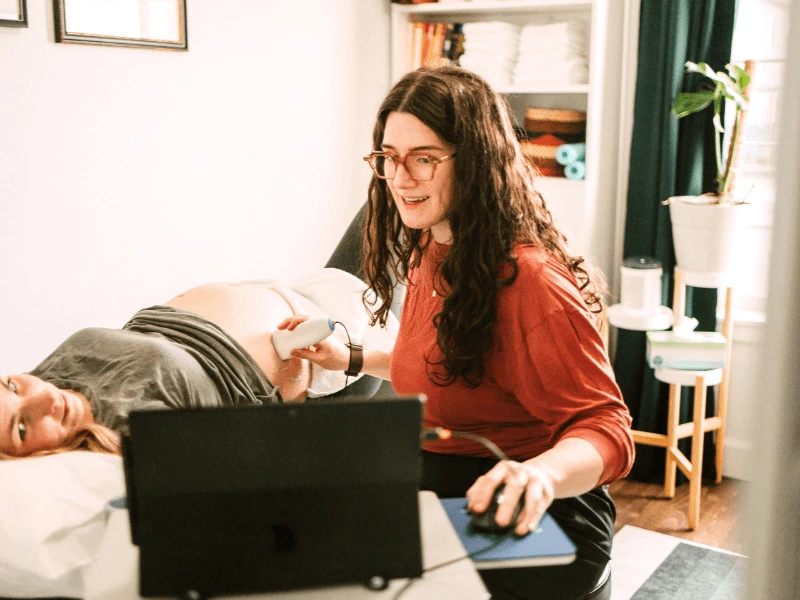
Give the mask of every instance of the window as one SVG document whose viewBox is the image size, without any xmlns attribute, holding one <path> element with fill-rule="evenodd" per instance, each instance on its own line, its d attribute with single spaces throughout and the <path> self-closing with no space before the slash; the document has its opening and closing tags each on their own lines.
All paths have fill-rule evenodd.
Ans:
<svg viewBox="0 0 800 600">
<path fill-rule="evenodd" d="M 752 219 L 748 227 L 742 244 L 738 245 L 737 264 L 741 265 L 735 284 L 734 303 L 736 318 L 764 318 L 768 285 L 768 274 L 775 195 L 776 154 L 779 134 L 778 125 L 779 103 L 786 52 L 789 0 L 740 0 L 733 39 L 732 62 L 742 66 L 746 59 L 757 60 L 753 78 L 749 90 L 750 105 L 745 117 L 744 138 L 739 154 L 735 184 L 737 198 L 746 195 L 746 200 L 754 205 Z"/>
</svg>

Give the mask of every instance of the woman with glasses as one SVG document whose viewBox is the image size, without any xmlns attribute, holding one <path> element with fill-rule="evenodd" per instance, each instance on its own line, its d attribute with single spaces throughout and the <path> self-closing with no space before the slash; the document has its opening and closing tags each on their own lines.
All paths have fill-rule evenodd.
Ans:
<svg viewBox="0 0 800 600">
<path fill-rule="evenodd" d="M 396 280 L 408 284 L 398 337 L 391 353 L 347 348 L 331 340 L 294 354 L 331 370 L 361 371 L 390 380 L 397 393 L 426 393 L 425 427 L 464 431 L 485 437 L 512 459 L 499 461 L 482 446 L 462 437 L 425 443 L 422 487 L 445 497 L 467 496 L 470 512 L 485 512 L 497 487 L 505 486 L 495 522 L 522 536 L 534 530 L 547 509 L 579 547 L 576 562 L 563 566 L 481 571 L 493 598 L 580 598 L 594 590 L 607 572 L 616 513 L 605 486 L 628 473 L 634 456 L 629 412 L 622 400 L 599 333 L 602 285 L 599 274 L 569 251 L 565 237 L 556 227 L 542 197 L 535 190 L 535 171 L 522 155 L 504 100 L 478 76 L 456 67 L 422 68 L 403 77 L 390 92 L 379 109 L 373 135 L 374 150 L 365 158 L 372 170 L 363 236 L 363 265 L 366 282 L 382 301 L 373 305 L 373 318 L 382 324 L 389 314 Z M 512 514 L 521 497 L 524 505 L 512 524 Z M 292 329 L 303 317 L 282 323 Z M 593 597 L 608 597 L 608 587 Z"/>
</svg>

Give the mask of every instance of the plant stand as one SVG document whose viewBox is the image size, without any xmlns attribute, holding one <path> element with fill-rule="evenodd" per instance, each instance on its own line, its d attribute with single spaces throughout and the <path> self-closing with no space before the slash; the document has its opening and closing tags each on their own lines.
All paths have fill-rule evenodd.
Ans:
<svg viewBox="0 0 800 600">
<path fill-rule="evenodd" d="M 655 368 L 655 378 L 670 385 L 668 402 L 667 433 L 663 434 L 636 430 L 631 431 L 634 443 L 666 448 L 666 460 L 664 496 L 672 499 L 675 493 L 676 469 L 680 468 L 690 481 L 688 520 L 689 529 L 694 530 L 699 525 L 704 439 L 704 433 L 716 430 L 716 483 L 721 483 L 724 452 L 724 445 L 730 367 L 732 348 L 732 285 L 727 274 L 721 273 L 700 273 L 688 271 L 676 267 L 674 271 L 674 290 L 672 315 L 677 324 L 684 316 L 686 304 L 686 287 L 726 288 L 725 312 L 722 333 L 726 340 L 724 365 L 723 369 L 700 370 Z M 622 313 L 622 317 L 611 307 L 608 312 L 610 324 L 627 329 L 646 330 L 661 330 L 669 328 L 670 324 L 666 319 L 648 319 L 634 320 Z M 692 421 L 680 424 L 681 386 L 694 387 L 694 405 Z M 717 416 L 705 417 L 707 388 L 719 384 Z M 692 438 L 691 458 L 687 458 L 678 447 L 678 441 L 688 437 Z M 647 329 L 651 325 L 663 325 Z"/>
<path fill-rule="evenodd" d="M 715 461 L 716 469 L 716 483 L 721 483 L 724 454 L 724 443 L 728 396 L 730 377 L 730 368 L 733 344 L 733 329 L 732 306 L 733 288 L 732 277 L 730 273 L 693 273 L 676 267 L 674 273 L 674 287 L 673 310 L 679 320 L 685 312 L 685 300 L 686 286 L 717 289 L 722 288 L 726 289 L 724 317 L 722 328 L 722 333 L 726 340 L 725 357 L 725 365 L 722 370 L 722 376 L 719 386 L 717 404 L 717 410 L 720 426 L 717 431 L 716 457 Z"/>
</svg>

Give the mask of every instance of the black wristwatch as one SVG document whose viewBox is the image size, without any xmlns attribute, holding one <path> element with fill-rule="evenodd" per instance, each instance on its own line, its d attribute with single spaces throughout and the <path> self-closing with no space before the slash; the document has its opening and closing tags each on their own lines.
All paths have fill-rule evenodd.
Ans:
<svg viewBox="0 0 800 600">
<path fill-rule="evenodd" d="M 363 347 L 359 344 L 345 344 L 350 350 L 350 359 L 348 369 L 345 371 L 345 375 L 350 376 L 356 376 L 360 373 L 363 366 Z"/>
</svg>

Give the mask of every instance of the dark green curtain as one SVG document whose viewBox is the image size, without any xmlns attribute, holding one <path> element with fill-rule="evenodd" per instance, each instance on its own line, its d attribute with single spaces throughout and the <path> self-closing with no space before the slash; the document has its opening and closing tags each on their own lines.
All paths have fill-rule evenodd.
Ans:
<svg viewBox="0 0 800 600">
<path fill-rule="evenodd" d="M 671 306 L 675 260 L 668 207 L 660 202 L 674 195 L 694 195 L 715 190 L 716 169 L 711 115 L 707 110 L 680 120 L 671 114 L 671 106 L 678 91 L 695 91 L 699 83 L 696 74 L 684 75 L 685 61 L 707 62 L 717 71 L 729 62 L 737 0 L 642 0 L 640 25 L 637 78 L 623 257 L 646 256 L 657 258 L 664 270 L 662 303 Z M 619 329 L 614 369 L 624 398 L 632 413 L 634 429 L 662 433 L 666 432 L 668 385 L 656 380 L 645 359 L 645 333 Z M 687 314 L 699 320 L 698 330 L 711 331 L 715 329 L 717 292 L 711 289 L 689 288 L 686 296 Z M 663 481 L 665 449 L 638 445 L 632 477 L 645 481 Z M 704 477 L 715 477 L 713 441 L 708 433 L 704 455 Z M 681 423 L 691 419 L 692 388 L 683 388 Z M 711 392 L 708 397 L 709 415 L 717 406 Z M 689 440 L 683 440 L 682 449 L 688 453 Z"/>
</svg>

